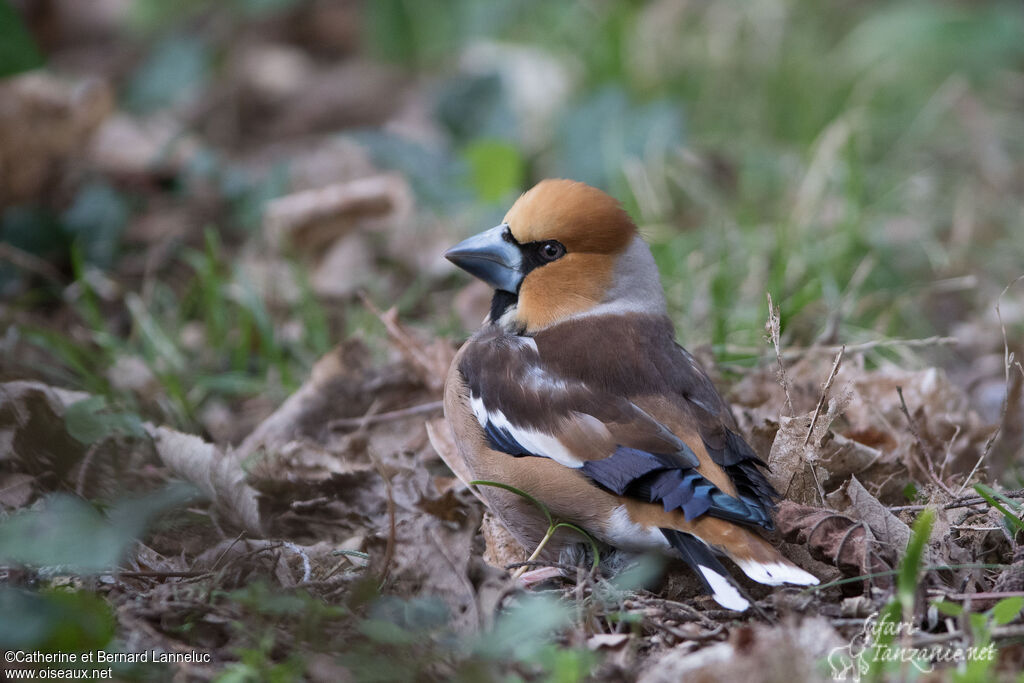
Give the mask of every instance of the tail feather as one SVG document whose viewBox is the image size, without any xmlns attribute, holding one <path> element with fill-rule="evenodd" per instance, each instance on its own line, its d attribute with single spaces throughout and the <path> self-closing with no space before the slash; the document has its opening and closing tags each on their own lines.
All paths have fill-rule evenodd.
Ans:
<svg viewBox="0 0 1024 683">
<path fill-rule="evenodd" d="M 819 583 L 818 579 L 782 556 L 778 549 L 750 530 L 736 526 L 722 533 L 701 536 L 706 539 L 719 551 L 728 557 L 751 579 L 759 583 L 770 585 L 792 584 L 797 585 L 815 585 Z"/>
<path fill-rule="evenodd" d="M 697 571 L 714 594 L 714 587 L 705 570 L 728 579 L 729 575 L 715 556 L 728 556 L 751 580 L 768 585 L 792 584 L 797 585 L 817 585 L 819 580 L 784 557 L 775 547 L 752 530 L 739 524 L 707 515 L 688 522 L 681 510 L 665 511 L 658 506 L 626 503 L 629 521 L 648 529 L 658 528 L 676 551 Z M 723 596 L 729 591 L 723 588 Z"/>
<path fill-rule="evenodd" d="M 709 547 L 693 535 L 672 529 L 661 528 L 662 532 L 673 548 L 679 551 L 683 558 L 694 571 L 717 603 L 726 608 L 737 611 L 746 611 L 751 604 L 741 594 L 730 575 L 714 555 Z"/>
<path fill-rule="evenodd" d="M 793 564 L 780 557 L 778 561 L 766 562 L 749 559 L 732 558 L 744 573 L 753 580 L 763 584 L 772 585 L 792 584 L 797 585 L 815 585 L 819 584 L 819 579 Z"/>
</svg>

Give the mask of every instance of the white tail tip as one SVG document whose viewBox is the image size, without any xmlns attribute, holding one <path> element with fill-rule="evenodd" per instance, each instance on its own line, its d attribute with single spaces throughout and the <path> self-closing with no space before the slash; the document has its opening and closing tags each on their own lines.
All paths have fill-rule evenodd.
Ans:
<svg viewBox="0 0 1024 683">
<path fill-rule="evenodd" d="M 741 612 L 747 610 L 749 606 L 749 602 L 741 596 L 737 590 L 727 578 L 703 565 L 698 565 L 698 568 L 712 590 L 712 596 L 715 601 L 724 608 Z"/>
<path fill-rule="evenodd" d="M 788 563 L 778 562 L 771 562 L 765 563 L 752 560 L 737 560 L 736 563 L 749 578 L 762 584 L 773 585 L 791 584 L 796 585 L 815 585 L 819 584 L 819 579 L 796 566 Z"/>
</svg>

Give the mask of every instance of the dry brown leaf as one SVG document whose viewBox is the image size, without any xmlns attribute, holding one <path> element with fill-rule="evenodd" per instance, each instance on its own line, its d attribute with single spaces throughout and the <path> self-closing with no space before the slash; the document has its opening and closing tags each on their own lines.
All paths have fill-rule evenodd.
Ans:
<svg viewBox="0 0 1024 683">
<path fill-rule="evenodd" d="M 83 393 L 66 390 L 31 381 L 17 381 L 0 384 L 0 465 L 10 472 L 31 475 L 35 491 L 43 493 L 60 489 L 70 489 L 85 497 L 105 498 L 119 495 L 123 490 L 150 485 L 142 465 L 153 460 L 153 451 L 148 439 L 139 439 L 117 432 L 90 444 L 82 443 L 70 433 L 64 417 L 67 407 L 90 396 Z"/>
<path fill-rule="evenodd" d="M 829 474 L 822 464 L 817 445 L 828 428 L 829 420 L 819 416 L 810 443 L 804 443 L 811 424 L 811 413 L 795 417 L 779 417 L 779 426 L 768 459 L 769 468 L 768 479 L 784 498 L 809 505 L 822 504 L 824 493 L 821 482 L 827 479 Z"/>
<path fill-rule="evenodd" d="M 629 641 L 629 634 L 621 633 L 600 633 L 589 637 L 587 640 L 587 647 L 591 650 L 612 650 L 621 648 Z"/>
<path fill-rule="evenodd" d="M 0 437 L 12 446 L 0 458 L 12 461 L 47 491 L 62 483 L 71 485 L 81 495 L 119 494 L 125 489 L 123 478 L 142 469 L 142 462 L 153 462 L 154 454 L 176 475 L 197 486 L 229 521 L 254 533 L 260 533 L 261 527 L 254 491 L 246 482 L 240 459 L 195 436 L 143 422 L 143 427 L 152 440 L 121 437 L 104 439 L 94 444 L 83 444 L 69 434 L 64 415 L 68 406 L 89 397 L 78 392 L 71 392 L 35 382 L 11 382 L 0 385 Z"/>
<path fill-rule="evenodd" d="M 503 570 L 511 564 L 524 561 L 530 556 L 531 551 L 525 549 L 505 527 L 496 516 L 488 510 L 484 513 L 481 525 L 481 530 L 485 543 L 483 558 L 492 567 Z"/>
<path fill-rule="evenodd" d="M 363 301 L 385 326 L 390 341 L 408 362 L 426 386 L 438 393 L 442 391 L 449 368 L 456 352 L 446 340 L 436 338 L 423 339 L 421 334 L 415 333 L 399 321 L 397 308 L 393 307 L 382 313 L 369 299 L 364 296 Z"/>
<path fill-rule="evenodd" d="M 473 542 L 480 520 L 479 513 L 472 514 L 460 523 L 445 522 L 418 511 L 414 513 L 403 512 L 398 515 L 395 538 L 395 549 L 389 574 L 391 589 L 400 594 L 436 596 L 445 602 L 453 616 L 451 625 L 458 630 L 476 632 L 484 625 L 489 617 L 481 608 L 471 574 L 476 554 L 473 548 Z M 379 532 L 377 542 L 369 549 L 372 556 L 381 556 L 386 535 Z"/>
<path fill-rule="evenodd" d="M 305 383 L 251 433 L 238 448 L 241 457 L 246 458 L 261 450 L 271 454 L 279 452 L 293 441 L 305 441 L 323 446 L 331 443 L 330 422 L 335 419 L 364 416 L 376 397 L 379 411 L 390 410 L 393 403 L 408 399 L 410 394 L 415 395 L 416 384 L 407 369 L 395 366 L 371 368 L 369 351 L 361 342 L 353 340 L 334 349 L 318 360 Z M 275 464 L 272 458 L 257 464 L 257 469 L 262 470 Z M 260 471 L 261 478 L 273 478 L 273 475 Z"/>
<path fill-rule="evenodd" d="M 775 683 L 779 681 L 823 681 L 819 666 L 833 649 L 846 644 L 826 618 L 817 616 L 804 619 L 798 624 L 787 623 L 770 625 L 760 625 L 735 631 L 730 641 L 715 644 L 695 652 L 683 647 L 676 647 L 659 656 L 648 658 L 637 683 L 676 683 L 680 681 L 712 682 L 723 681 L 748 681 L 752 683 Z"/>
<path fill-rule="evenodd" d="M 69 478 L 71 473 L 84 456 L 89 447 L 68 435 L 63 416 L 66 406 L 88 397 L 85 393 L 64 391 L 38 382 L 17 381 L 0 384 L 0 446 L 0 463 L 9 462 L 11 467 L 39 478 L 44 489 L 52 489 L 56 484 Z"/>
<path fill-rule="evenodd" d="M 888 571 L 895 565 L 895 561 L 886 562 L 879 551 L 870 528 L 866 523 L 854 520 L 835 511 L 807 506 L 784 500 L 780 503 L 776 513 L 776 522 L 778 530 L 788 542 L 805 545 L 815 559 L 834 565 L 848 576 L 859 576 Z M 874 583 L 885 586 L 891 584 L 891 579 L 886 576 L 875 578 Z"/>
<path fill-rule="evenodd" d="M 41 71 L 34 72 L 0 81 L 0 206 L 7 206 L 34 198 L 62 173 L 64 164 L 78 154 L 94 129 L 112 111 L 113 97 L 111 89 L 105 81 L 94 78 L 68 82 Z"/>
<path fill-rule="evenodd" d="M 146 118 L 136 117 L 119 112 L 106 120 L 93 136 L 86 151 L 86 159 L 97 172 L 115 177 L 130 178 L 173 175 L 178 172 L 200 152 L 200 143 L 193 137 L 185 132 L 183 124 L 167 114 L 159 114 Z"/>
<path fill-rule="evenodd" d="M 159 458 L 175 474 L 198 487 L 224 516 L 234 524 L 256 535 L 262 535 L 262 527 L 255 490 L 246 481 L 246 476 L 237 453 L 228 453 L 194 435 L 186 434 L 164 427 L 156 427 L 147 423 L 144 427 L 153 440 Z"/>
<path fill-rule="evenodd" d="M 885 504 L 903 503 L 902 491 L 908 480 L 924 483 L 932 481 L 932 473 L 921 468 L 928 467 L 949 480 L 951 475 L 965 475 L 977 461 L 993 428 L 972 410 L 964 392 L 950 383 L 942 371 L 932 368 L 913 372 L 889 366 L 867 371 L 862 354 L 848 354 L 836 375 L 835 385 L 849 392 L 849 402 L 832 416 L 831 431 L 811 435 L 817 448 L 801 460 L 797 459 L 799 430 L 786 434 L 779 447 L 785 446 L 788 462 L 781 462 L 777 485 L 794 488 L 794 499 L 811 504 L 814 491 L 809 463 L 814 461 L 821 486 L 827 493 L 854 475 Z M 746 431 L 775 422 L 786 397 L 769 368 L 747 375 L 730 393 Z M 820 395 L 821 378 L 827 375 L 832 361 L 826 354 L 809 353 L 788 368 L 793 404 L 797 411 L 812 411 Z M 901 387 L 924 446 L 923 453 L 902 412 L 897 387 Z"/>
<path fill-rule="evenodd" d="M 460 521 L 466 517 L 466 507 L 463 501 L 452 489 L 448 489 L 438 497 L 422 496 L 416 504 L 417 508 L 442 520 L 451 522 Z"/>
<path fill-rule="evenodd" d="M 187 572 L 190 568 L 182 557 L 166 557 L 144 543 L 138 542 L 127 560 L 132 571 L 177 572 Z"/>
<path fill-rule="evenodd" d="M 380 276 L 375 266 L 375 258 L 367 235 L 357 232 L 344 236 L 325 248 L 325 253 L 316 266 L 310 278 L 310 284 L 314 292 L 319 296 L 327 298 L 348 298 L 367 286 Z"/>
<path fill-rule="evenodd" d="M 1024 591 L 1024 546 L 1018 546 L 1015 550 L 1013 557 L 1013 563 L 1003 569 L 993 586 L 993 592 L 1015 592 Z"/>
<path fill-rule="evenodd" d="M 264 216 L 264 232 L 269 241 L 278 248 L 288 245 L 308 254 L 320 255 L 324 249 L 356 228 L 385 226 L 399 217 L 407 215 L 411 208 L 411 192 L 403 177 L 392 174 L 384 174 L 329 185 L 325 187 L 300 191 L 275 199 L 268 203 Z"/>
<path fill-rule="evenodd" d="M 883 505 L 862 486 L 856 477 L 852 477 L 837 490 L 827 496 L 827 502 L 833 508 L 852 518 L 867 523 L 877 543 L 888 548 L 887 556 L 894 557 L 901 555 L 906 548 L 911 536 L 910 528 Z"/>
</svg>

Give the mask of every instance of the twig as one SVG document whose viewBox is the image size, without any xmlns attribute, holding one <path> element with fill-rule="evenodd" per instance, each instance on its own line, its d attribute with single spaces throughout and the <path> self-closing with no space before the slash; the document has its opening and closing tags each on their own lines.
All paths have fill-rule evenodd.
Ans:
<svg viewBox="0 0 1024 683">
<path fill-rule="evenodd" d="M 299 512 L 308 510 L 312 510 L 332 502 L 333 498 L 326 496 L 322 496 L 307 500 L 299 500 L 293 501 L 289 504 L 289 508 L 294 511 Z"/>
<path fill-rule="evenodd" d="M 412 365 L 420 371 L 421 378 L 430 389 L 440 390 L 443 385 L 443 373 L 438 373 L 436 366 L 424 352 L 420 346 L 397 321 L 393 308 L 386 313 L 382 312 L 370 299 L 364 291 L 360 290 L 357 293 L 363 303 L 381 322 L 385 327 L 389 337 L 397 344 L 401 352 L 411 361 Z"/>
<path fill-rule="evenodd" d="M 897 576 L 900 572 L 899 568 L 855 576 L 836 580 L 822 584 L 813 585 L 801 589 L 800 593 L 804 594 L 812 592 L 819 592 L 833 587 L 870 579 Z M 923 571 L 946 571 L 960 569 L 1002 569 L 1007 565 L 990 563 L 966 563 L 962 564 L 936 565 L 927 565 L 923 566 Z"/>
<path fill-rule="evenodd" d="M 671 614 L 673 618 L 679 621 L 687 621 L 698 622 L 705 628 L 713 629 L 716 625 L 706 614 L 685 604 L 648 595 L 642 595 L 635 598 L 624 600 L 622 604 L 625 609 L 638 608 L 642 610 L 651 609 L 658 609 Z"/>
<path fill-rule="evenodd" d="M 946 468 L 950 461 L 952 454 L 952 448 L 957 438 L 961 432 L 961 425 L 955 425 L 955 430 L 953 435 L 947 443 L 947 445 L 942 464 L 939 471 L 939 477 L 944 479 Z"/>
<path fill-rule="evenodd" d="M 916 422 L 911 415 L 904 398 L 902 387 L 898 386 L 896 388 L 900 400 L 901 410 L 907 419 L 910 430 L 915 439 L 920 450 L 920 454 L 923 462 L 919 464 L 922 468 L 939 487 L 952 497 L 957 497 L 952 491 L 937 475 L 934 471 L 931 460 L 928 456 L 929 450 L 924 443 L 917 426 Z"/>
<path fill-rule="evenodd" d="M 691 634 L 685 632 L 657 619 L 647 616 L 644 621 L 657 629 L 669 634 L 679 641 L 704 641 L 714 639 L 721 635 L 725 628 L 724 624 L 718 624 L 714 629 L 707 633 L 701 634 Z"/>
<path fill-rule="evenodd" d="M 154 578 L 158 579 L 167 578 L 192 578 L 212 573 L 208 571 L 118 571 L 116 576 L 124 578 Z"/>
<path fill-rule="evenodd" d="M 958 339 L 954 337 L 933 336 L 928 338 L 916 339 L 898 339 L 878 340 L 856 344 L 836 345 L 825 345 L 806 347 L 789 348 L 781 352 L 783 360 L 793 360 L 812 353 L 829 354 L 837 353 L 843 345 L 849 354 L 862 353 L 879 348 L 900 347 L 917 348 L 935 346 L 955 345 L 959 343 Z M 762 349 L 758 347 L 733 345 L 725 345 L 723 351 L 728 354 L 758 356 L 762 354 Z"/>
<path fill-rule="evenodd" d="M 1024 591 L 1011 591 L 1009 592 L 990 592 L 960 593 L 946 594 L 944 597 L 951 600 L 1000 600 L 1004 598 L 1015 597 L 1024 597 Z"/>
<path fill-rule="evenodd" d="M 244 528 L 225 549 L 220 553 L 211 567 L 210 572 L 215 571 L 219 565 L 221 561 L 226 555 L 244 536 L 246 532 L 245 532 Z"/>
<path fill-rule="evenodd" d="M 567 572 L 576 572 L 577 566 L 570 565 L 562 563 L 552 562 L 540 560 L 524 560 L 526 561 L 515 562 L 504 565 L 505 570 L 517 569 L 527 567 L 555 568 Z"/>
<path fill-rule="evenodd" d="M 817 420 L 836 376 L 845 352 L 845 346 L 843 346 L 837 355 L 830 373 L 823 386 L 821 394 L 810 423 L 803 445 L 807 446 L 812 435 Z"/>
<path fill-rule="evenodd" d="M 339 561 L 318 583 L 327 584 L 330 579 L 341 570 L 342 566 L 347 566 L 351 565 L 358 568 L 365 567 L 365 564 L 361 565 L 354 561 L 352 557 L 364 560 L 369 564 L 370 554 L 360 551 L 339 549 L 331 552 L 332 556 L 343 556 L 348 560 L 348 564 Z"/>
<path fill-rule="evenodd" d="M 943 509 L 952 509 L 977 505 L 987 503 L 984 499 L 979 496 L 972 495 L 965 497 L 962 496 L 958 499 L 942 506 Z M 930 506 L 921 504 L 916 505 L 890 506 L 887 509 L 894 512 L 903 511 L 920 511 Z M 1024 488 L 1004 493 L 1000 494 L 1010 498 L 1024 498 Z"/>
<path fill-rule="evenodd" d="M 780 319 L 779 309 L 773 305 L 770 291 L 767 295 L 767 300 L 769 308 L 769 315 L 766 327 L 775 351 L 778 367 L 777 378 L 785 393 L 787 415 L 793 415 L 794 411 L 790 393 L 790 388 L 788 378 L 786 374 L 781 348 L 780 333 L 781 324 Z"/>
<path fill-rule="evenodd" d="M 333 420 L 328 423 L 328 430 L 343 430 L 383 423 L 437 412 L 443 408 L 443 401 L 438 400 L 406 408 L 372 415 L 353 418 L 341 418 Z"/>
<path fill-rule="evenodd" d="M 1014 624 L 1009 625 L 992 627 L 991 631 L 992 639 L 1013 638 L 1018 638 L 1024 635 L 1024 625 Z"/>
</svg>

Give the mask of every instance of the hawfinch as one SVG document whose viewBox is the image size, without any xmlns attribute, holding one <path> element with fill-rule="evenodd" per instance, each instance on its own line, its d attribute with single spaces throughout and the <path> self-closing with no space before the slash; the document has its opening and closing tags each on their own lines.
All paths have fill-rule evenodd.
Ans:
<svg viewBox="0 0 1024 683">
<path fill-rule="evenodd" d="M 775 492 L 760 469 L 765 465 L 740 435 L 730 408 L 691 354 L 675 342 L 656 265 L 630 217 L 612 197 L 586 184 L 565 180 L 545 180 L 521 196 L 498 226 L 463 241 L 445 254 L 448 260 L 495 288 L 489 314 L 482 327 L 458 352 L 447 375 L 444 405 L 460 454 L 474 478 L 507 484 L 532 495 L 561 520 L 572 522 L 606 544 L 632 553 L 655 549 L 685 560 L 716 601 L 725 608 L 741 611 L 750 606 L 717 557 L 725 555 L 750 578 L 763 584 L 816 584 L 818 579 L 788 561 L 753 529 L 771 529 Z M 547 520 L 526 499 L 497 487 L 480 487 L 493 512 L 526 549 L 535 548 L 547 529 Z"/>
</svg>

